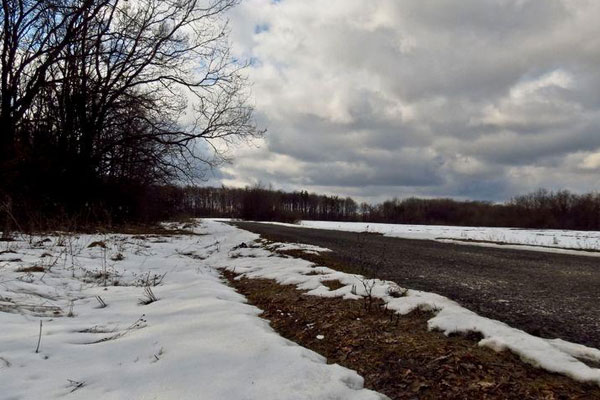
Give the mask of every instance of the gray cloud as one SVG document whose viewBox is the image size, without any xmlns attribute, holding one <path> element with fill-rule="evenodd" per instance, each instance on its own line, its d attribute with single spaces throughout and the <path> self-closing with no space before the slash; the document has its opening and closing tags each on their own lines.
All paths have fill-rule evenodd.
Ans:
<svg viewBox="0 0 600 400">
<path fill-rule="evenodd" d="M 257 61 L 248 71 L 253 87 L 258 119 L 270 132 L 257 147 L 236 149 L 236 163 L 222 169 L 221 182 L 237 186 L 261 181 L 286 189 L 309 189 L 373 200 L 393 196 L 444 196 L 499 200 L 541 186 L 579 190 L 598 189 L 600 164 L 600 46 L 599 3 L 591 0 L 441 0 L 437 2 L 381 0 L 333 0 L 326 2 L 314 0 L 246 0 L 231 15 L 234 53 Z"/>
</svg>

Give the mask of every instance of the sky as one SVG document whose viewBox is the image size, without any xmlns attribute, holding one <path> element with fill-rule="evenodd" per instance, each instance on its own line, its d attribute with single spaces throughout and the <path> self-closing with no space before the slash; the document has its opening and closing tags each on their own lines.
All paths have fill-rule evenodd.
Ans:
<svg viewBox="0 0 600 400">
<path fill-rule="evenodd" d="M 233 149 L 234 162 L 217 171 L 219 182 L 233 187 L 261 183 L 285 190 L 304 189 L 374 202 L 393 197 L 422 196 L 499 201 L 543 187 L 583 192 L 600 190 L 600 2 L 596 0 L 261 0 L 244 0 L 230 15 L 232 52 L 236 57 L 253 61 L 247 70 L 258 125 L 268 130 L 264 138 L 251 145 Z"/>
</svg>

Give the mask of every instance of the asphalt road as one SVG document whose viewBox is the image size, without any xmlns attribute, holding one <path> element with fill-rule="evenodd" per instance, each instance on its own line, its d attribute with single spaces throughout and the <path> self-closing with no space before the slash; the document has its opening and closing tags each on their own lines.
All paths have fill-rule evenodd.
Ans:
<svg viewBox="0 0 600 400">
<path fill-rule="evenodd" d="M 260 234 L 266 234 L 280 241 L 298 242 L 330 248 L 337 260 L 358 267 L 369 268 L 371 274 L 379 278 L 394 281 L 404 287 L 438 293 L 454 300 L 483 316 L 497 319 L 536 335 L 548 338 L 560 338 L 600 349 L 600 257 L 565 255 L 561 254 L 444 243 L 425 240 L 413 240 L 393 238 L 372 234 L 288 227 L 259 223 L 237 222 L 238 227 Z"/>
</svg>

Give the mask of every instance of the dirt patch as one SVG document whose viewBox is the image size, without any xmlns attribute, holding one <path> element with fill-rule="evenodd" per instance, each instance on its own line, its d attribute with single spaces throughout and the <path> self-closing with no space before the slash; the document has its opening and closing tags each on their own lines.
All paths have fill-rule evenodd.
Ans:
<svg viewBox="0 0 600 400">
<path fill-rule="evenodd" d="M 37 272 L 45 272 L 45 268 L 41 266 L 33 266 L 29 267 L 22 267 L 17 269 L 16 272 L 32 272 L 30 273 Z"/>
<path fill-rule="evenodd" d="M 305 295 L 293 286 L 284 286 L 270 280 L 244 278 L 236 280 L 233 272 L 225 272 L 230 284 L 246 297 L 250 303 L 262 309 L 262 317 L 270 321 L 273 328 L 283 336 L 325 356 L 329 363 L 336 363 L 357 371 L 365 380 L 365 386 L 397 399 L 600 399 L 600 390 L 597 386 L 578 383 L 568 378 L 531 367 L 520 361 L 518 357 L 508 352 L 497 353 L 489 349 L 478 347 L 476 337 L 459 336 L 447 337 L 441 333 L 427 331 L 427 320 L 431 318 L 431 313 L 416 311 L 406 316 L 400 316 L 381 307 L 374 307 L 371 312 L 364 309 L 362 302 L 337 298 L 322 298 Z"/>
<path fill-rule="evenodd" d="M 277 254 L 288 256 L 296 258 L 301 258 L 311 262 L 319 266 L 326 266 L 333 269 L 351 274 L 360 274 L 370 278 L 375 277 L 365 269 L 355 265 L 350 265 L 341 261 L 330 252 L 308 253 L 302 250 L 275 250 Z"/>
<path fill-rule="evenodd" d="M 322 284 L 327 287 L 331 290 L 336 290 L 346 286 L 338 280 L 327 280 L 325 281 L 321 281 L 321 285 Z"/>
<path fill-rule="evenodd" d="M 5 262 L 20 262 L 24 261 L 20 258 L 12 258 L 3 260 L 1 261 Z"/>
</svg>

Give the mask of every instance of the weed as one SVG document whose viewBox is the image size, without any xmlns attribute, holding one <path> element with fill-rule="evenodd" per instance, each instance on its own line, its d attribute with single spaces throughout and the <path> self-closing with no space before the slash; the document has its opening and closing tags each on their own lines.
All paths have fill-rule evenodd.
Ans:
<svg viewBox="0 0 600 400">
<path fill-rule="evenodd" d="M 44 321 L 40 320 L 39 328 L 39 332 L 37 345 L 36 348 L 35 353 L 39 353 L 39 350 L 41 342 L 42 330 L 43 326 L 43 322 Z"/>
<path fill-rule="evenodd" d="M 0 361 L 2 361 L 4 363 L 5 367 L 9 368 L 12 365 L 6 358 L 0 357 Z"/>
<path fill-rule="evenodd" d="M 178 253 L 181 255 L 189 257 L 193 259 L 204 260 L 207 258 L 204 256 L 199 255 L 193 252 L 186 252 L 184 253 Z"/>
<path fill-rule="evenodd" d="M 160 357 L 158 356 L 162 356 L 164 354 L 164 350 L 163 347 L 161 347 L 158 352 L 159 353 L 153 354 L 154 360 L 151 362 L 155 362 L 160 361 Z"/>
<path fill-rule="evenodd" d="M 78 256 L 83 250 L 83 245 L 77 242 L 78 237 L 71 235 L 67 234 L 61 238 L 65 248 L 64 255 L 65 253 L 65 267 L 70 258 L 70 266 L 72 273 L 72 278 L 75 278 L 75 273 L 76 261 Z"/>
<path fill-rule="evenodd" d="M 85 270 L 84 274 L 83 281 L 87 283 L 95 283 L 103 285 L 105 288 L 107 285 L 108 279 L 112 279 L 112 285 L 117 286 L 119 285 L 119 281 L 116 279 L 121 275 L 112 267 L 104 267 L 104 266 L 99 269 L 92 271 Z"/>
<path fill-rule="evenodd" d="M 74 305 L 74 301 L 76 300 L 71 299 L 69 305 L 69 310 L 67 314 L 67 317 L 71 317 L 70 318 L 74 317 L 74 311 L 73 313 Z"/>
<path fill-rule="evenodd" d="M 32 246 L 34 248 L 43 248 L 47 242 L 48 243 L 52 241 L 51 240 L 50 238 L 45 238 L 43 239 L 42 239 L 33 243 Z"/>
<path fill-rule="evenodd" d="M 242 248 L 248 248 L 248 245 L 246 243 L 242 242 L 242 243 L 233 247 L 230 251 L 234 251 Z"/>
<path fill-rule="evenodd" d="M 104 241 L 93 241 L 86 247 L 90 248 L 99 247 L 105 249 L 108 247 Z"/>
<path fill-rule="evenodd" d="M 374 288 L 377 280 L 367 279 L 361 276 L 360 280 L 362 284 L 365 291 L 364 302 L 365 310 L 370 311 L 374 300 L 373 291 Z"/>
<path fill-rule="evenodd" d="M 70 383 L 69 384 L 68 387 L 72 387 L 72 389 L 70 392 L 72 393 L 81 388 L 85 385 L 85 381 L 77 381 L 69 379 L 66 380 Z"/>
<path fill-rule="evenodd" d="M 107 305 L 103 299 L 102 300 L 101 296 L 96 296 L 96 299 L 99 303 L 100 304 L 98 308 L 103 308 L 107 307 Z"/>
<path fill-rule="evenodd" d="M 45 272 L 45 268 L 43 266 L 35 265 L 37 266 L 25 267 L 21 267 L 17 269 L 16 268 L 16 272 L 27 272 L 31 273 L 36 272 Z"/>
<path fill-rule="evenodd" d="M 145 327 L 147 322 L 145 318 L 145 314 L 142 314 L 140 318 L 139 318 L 126 329 L 115 334 L 111 336 L 106 337 L 94 342 L 87 344 L 95 344 L 104 342 L 117 339 L 122 337 L 134 330 L 140 329 Z"/>
<path fill-rule="evenodd" d="M 139 304 L 143 305 L 147 305 L 152 303 L 158 301 L 158 299 L 155 295 L 152 290 L 148 285 L 144 289 L 144 298 L 140 298 L 139 300 Z"/>
<path fill-rule="evenodd" d="M 151 275 L 150 271 L 145 276 L 143 275 L 137 280 L 135 286 L 139 286 L 150 287 L 150 286 L 155 287 L 161 284 L 163 280 L 167 273 L 161 274 L 155 274 Z"/>
</svg>

